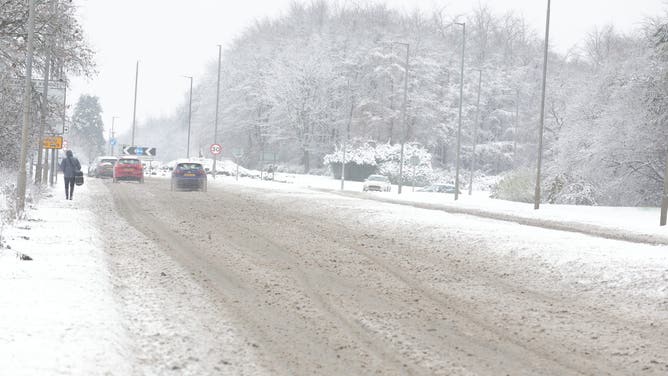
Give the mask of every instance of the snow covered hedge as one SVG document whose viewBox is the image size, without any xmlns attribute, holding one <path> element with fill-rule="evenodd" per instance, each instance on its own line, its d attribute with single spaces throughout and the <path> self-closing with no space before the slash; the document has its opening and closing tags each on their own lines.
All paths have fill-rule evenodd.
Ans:
<svg viewBox="0 0 668 376">
<path fill-rule="evenodd" d="M 363 178 L 374 172 L 388 176 L 393 183 L 398 183 L 401 157 L 401 145 L 388 143 L 378 144 L 371 142 L 366 142 L 346 146 L 345 164 L 353 171 L 359 170 L 366 174 Z M 432 156 L 422 145 L 414 143 L 406 143 L 404 147 L 404 164 L 403 168 L 404 184 L 415 181 L 415 185 L 425 185 L 433 180 L 433 171 L 431 162 Z M 336 176 L 340 177 L 340 171 L 343 160 L 343 148 L 338 148 L 334 152 L 324 157 L 324 163 L 329 165 L 332 172 Z M 415 165 L 410 161 L 418 161 Z"/>
<path fill-rule="evenodd" d="M 552 204 L 573 205 L 598 205 L 597 197 L 599 196 L 598 191 L 595 186 L 579 178 L 574 177 L 567 174 L 561 174 L 545 180 L 542 185 L 542 201 Z M 492 198 L 531 203 L 534 201 L 535 189 L 535 171 L 526 169 L 509 173 L 502 178 L 492 190 Z"/>
<path fill-rule="evenodd" d="M 530 203 L 534 201 L 535 181 L 535 175 L 533 171 L 524 169 L 526 170 L 518 170 L 507 174 L 494 186 L 490 197 L 498 199 L 520 202 Z"/>
</svg>

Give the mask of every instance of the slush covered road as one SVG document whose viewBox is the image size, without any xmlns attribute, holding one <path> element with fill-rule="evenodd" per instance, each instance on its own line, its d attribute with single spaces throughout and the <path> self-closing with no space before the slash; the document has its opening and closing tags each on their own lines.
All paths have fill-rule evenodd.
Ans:
<svg viewBox="0 0 668 376">
<path fill-rule="evenodd" d="M 262 189 L 233 184 L 210 184 L 208 192 L 170 192 L 168 179 L 147 179 L 145 184 L 90 181 L 106 242 L 117 301 L 124 306 L 125 324 L 137 347 L 133 350 L 136 373 L 157 373 L 168 369 L 189 373 L 361 375 L 373 374 L 444 375 L 524 375 L 631 374 L 662 375 L 668 373 L 668 268 L 665 258 L 654 257 L 658 248 L 668 253 L 665 247 L 641 245 L 462 215 L 303 190 Z"/>
</svg>

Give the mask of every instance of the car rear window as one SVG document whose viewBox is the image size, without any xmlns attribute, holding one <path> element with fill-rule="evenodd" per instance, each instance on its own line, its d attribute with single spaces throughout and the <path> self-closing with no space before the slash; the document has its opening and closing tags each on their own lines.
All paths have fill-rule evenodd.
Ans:
<svg viewBox="0 0 668 376">
<path fill-rule="evenodd" d="M 117 160 L 115 159 L 102 159 L 100 162 L 100 164 L 105 163 L 115 164 Z"/>
<path fill-rule="evenodd" d="M 178 164 L 176 168 L 182 170 L 202 170 L 203 168 L 201 164 L 195 163 L 180 163 L 182 164 Z"/>
<path fill-rule="evenodd" d="M 130 164 L 137 165 L 141 164 L 139 160 L 137 159 L 121 159 L 117 162 L 120 164 Z"/>
</svg>

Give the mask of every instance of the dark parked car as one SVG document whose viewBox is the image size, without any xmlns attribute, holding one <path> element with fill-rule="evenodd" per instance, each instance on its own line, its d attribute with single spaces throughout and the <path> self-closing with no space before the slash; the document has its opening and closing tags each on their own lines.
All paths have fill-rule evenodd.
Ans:
<svg viewBox="0 0 668 376">
<path fill-rule="evenodd" d="M 444 183 L 440 183 L 438 184 L 434 184 L 421 188 L 416 191 L 421 192 L 427 192 L 448 193 L 455 193 L 455 185 L 453 184 Z"/>
<path fill-rule="evenodd" d="M 201 163 L 191 162 L 181 162 L 176 164 L 172 172 L 171 179 L 171 190 L 199 190 L 205 192 L 207 191 L 207 175 L 205 170 Z"/>
<path fill-rule="evenodd" d="M 136 181 L 140 183 L 144 183 L 144 178 L 143 167 L 141 161 L 137 158 L 120 158 L 114 167 L 113 182 L 116 183 L 121 180 L 127 180 Z"/>
<path fill-rule="evenodd" d="M 113 168 L 118 159 L 117 157 L 111 156 L 103 156 L 101 157 L 97 157 L 93 163 L 90 167 L 88 172 L 88 176 L 99 178 L 108 177 L 113 177 Z"/>
</svg>

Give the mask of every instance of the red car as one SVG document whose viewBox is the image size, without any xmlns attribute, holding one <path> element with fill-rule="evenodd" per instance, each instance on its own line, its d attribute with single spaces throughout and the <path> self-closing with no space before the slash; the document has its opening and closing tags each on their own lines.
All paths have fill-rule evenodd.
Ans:
<svg viewBox="0 0 668 376">
<path fill-rule="evenodd" d="M 137 158 L 120 158 L 114 166 L 113 173 L 113 182 L 116 183 L 120 180 L 129 180 L 136 181 L 140 183 L 144 183 L 144 178 L 143 167 L 141 161 Z"/>
</svg>

